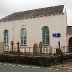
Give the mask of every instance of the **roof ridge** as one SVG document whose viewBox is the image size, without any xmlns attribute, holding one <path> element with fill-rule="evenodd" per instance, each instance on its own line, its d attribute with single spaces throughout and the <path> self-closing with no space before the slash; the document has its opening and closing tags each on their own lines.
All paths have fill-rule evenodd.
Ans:
<svg viewBox="0 0 72 72">
<path fill-rule="evenodd" d="M 16 20 L 25 19 L 38 17 L 42 16 L 46 16 L 50 15 L 48 16 L 53 15 L 62 14 L 63 12 L 64 5 L 60 5 L 56 6 L 52 6 L 43 8 L 41 8 L 30 10 L 18 12 L 15 12 L 1 19 L 0 18 L 0 22 L 4 21 L 3 22 Z"/>
</svg>

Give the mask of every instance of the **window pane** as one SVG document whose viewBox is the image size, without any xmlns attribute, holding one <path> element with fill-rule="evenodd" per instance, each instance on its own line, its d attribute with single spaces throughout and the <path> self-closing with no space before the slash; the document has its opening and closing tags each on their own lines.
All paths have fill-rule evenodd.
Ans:
<svg viewBox="0 0 72 72">
<path fill-rule="evenodd" d="M 8 35 L 7 37 L 7 45 L 8 43 Z"/>
<path fill-rule="evenodd" d="M 4 41 L 4 44 L 6 44 L 6 41 Z"/>
<path fill-rule="evenodd" d="M 4 40 L 6 40 L 6 37 L 4 35 Z"/>
<path fill-rule="evenodd" d="M 21 36 L 21 41 L 23 38 L 23 36 Z"/>
<path fill-rule="evenodd" d="M 46 44 L 49 44 L 49 35 L 46 35 Z"/>
<path fill-rule="evenodd" d="M 24 40 L 26 40 L 26 36 L 24 36 Z"/>
<path fill-rule="evenodd" d="M 50 31 L 46 30 L 46 34 L 49 34 L 49 32 Z"/>
<path fill-rule="evenodd" d="M 42 38 L 45 39 L 45 35 L 43 33 Z"/>
<path fill-rule="evenodd" d="M 45 44 L 45 39 L 43 39 L 42 43 Z"/>
<path fill-rule="evenodd" d="M 49 30 L 47 26 L 44 26 L 42 29 L 42 43 L 45 44 L 49 44 Z"/>
<path fill-rule="evenodd" d="M 23 40 L 21 40 L 21 44 L 23 44 Z"/>
<path fill-rule="evenodd" d="M 5 30 L 4 33 L 4 44 L 8 44 L 8 30 Z"/>
<path fill-rule="evenodd" d="M 26 44 L 26 40 L 24 40 L 24 44 Z"/>
<path fill-rule="evenodd" d="M 27 36 L 26 29 L 24 28 L 22 29 L 21 30 L 21 44 L 26 44 Z"/>
</svg>

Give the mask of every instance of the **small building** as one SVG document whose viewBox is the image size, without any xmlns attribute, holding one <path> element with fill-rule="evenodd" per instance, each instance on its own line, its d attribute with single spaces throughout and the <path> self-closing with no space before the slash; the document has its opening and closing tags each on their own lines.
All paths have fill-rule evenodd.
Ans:
<svg viewBox="0 0 72 72">
<path fill-rule="evenodd" d="M 71 37 L 71 42 L 72 40 L 71 34 L 72 36 L 72 32 L 70 32 L 70 30 L 72 31 L 72 27 L 67 26 L 67 17 L 64 5 L 57 5 L 59 6 L 55 6 L 43 8 L 31 10 L 21 12 L 17 12 L 7 16 L 6 17 L 1 19 L 0 22 L 0 42 L 1 40 L 4 44 L 4 45 L 6 49 L 6 45 L 9 49 L 10 51 L 11 47 L 11 44 L 10 44 L 12 40 L 14 43 L 14 48 L 18 48 L 17 47 L 16 43 L 19 41 L 20 42 L 20 46 L 23 47 L 33 47 L 34 44 L 38 44 L 38 46 L 40 42 L 42 42 L 42 46 L 48 47 L 53 49 L 51 49 L 51 52 L 54 53 L 56 48 L 58 48 L 58 42 L 60 42 L 61 50 L 62 48 L 63 52 L 72 51 L 72 49 L 69 50 L 68 47 L 67 48 L 69 41 L 70 43 L 69 38 Z"/>
<path fill-rule="evenodd" d="M 67 36 L 66 40 L 67 38 L 66 42 L 67 40 L 68 52 L 72 52 L 72 26 L 67 26 L 67 31 L 66 38 Z"/>
</svg>

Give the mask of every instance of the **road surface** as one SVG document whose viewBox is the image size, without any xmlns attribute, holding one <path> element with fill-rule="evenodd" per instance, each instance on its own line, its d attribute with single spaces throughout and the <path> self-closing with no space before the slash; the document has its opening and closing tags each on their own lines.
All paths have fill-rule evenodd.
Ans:
<svg viewBox="0 0 72 72">
<path fill-rule="evenodd" d="M 4 63 L 0 62 L 0 72 L 72 72 L 72 68 L 60 67 L 53 67 L 55 66 L 51 67 L 40 67 L 36 66 L 22 65 L 18 64 Z"/>
</svg>

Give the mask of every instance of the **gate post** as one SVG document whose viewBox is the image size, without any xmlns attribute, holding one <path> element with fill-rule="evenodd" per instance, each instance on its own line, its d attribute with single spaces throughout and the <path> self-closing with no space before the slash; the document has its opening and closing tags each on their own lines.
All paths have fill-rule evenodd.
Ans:
<svg viewBox="0 0 72 72">
<path fill-rule="evenodd" d="M 17 54 L 20 55 L 21 53 L 19 47 L 20 49 L 19 44 L 20 44 L 19 41 L 16 43 L 17 45 L 18 50 L 17 48 Z"/>
<path fill-rule="evenodd" d="M 38 45 L 35 43 L 33 46 L 33 55 L 37 55 L 37 51 Z"/>
<path fill-rule="evenodd" d="M 14 43 L 15 42 L 11 41 L 11 49 L 13 49 L 9 52 L 12 54 L 14 53 L 13 50 Z"/>
</svg>

